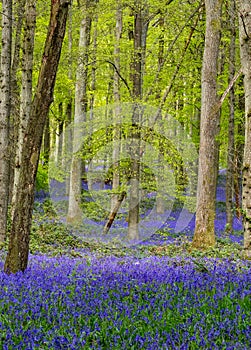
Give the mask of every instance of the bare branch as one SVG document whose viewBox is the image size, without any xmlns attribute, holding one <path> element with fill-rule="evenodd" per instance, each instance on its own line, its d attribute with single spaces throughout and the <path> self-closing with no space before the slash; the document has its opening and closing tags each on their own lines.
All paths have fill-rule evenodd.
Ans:
<svg viewBox="0 0 251 350">
<path fill-rule="evenodd" d="M 116 72 L 122 81 L 123 81 L 129 92 L 130 96 L 132 96 L 131 90 L 125 78 L 123 78 L 123 77 L 120 73 L 118 69 L 114 63 L 108 60 L 104 61 L 112 65 L 114 68 Z"/>
</svg>

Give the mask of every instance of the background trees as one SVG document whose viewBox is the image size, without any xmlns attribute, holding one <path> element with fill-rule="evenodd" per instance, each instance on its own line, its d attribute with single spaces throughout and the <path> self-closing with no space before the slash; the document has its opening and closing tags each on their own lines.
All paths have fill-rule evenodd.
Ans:
<svg viewBox="0 0 251 350">
<path fill-rule="evenodd" d="M 118 158 L 126 152 L 123 142 L 114 142 L 110 152 L 104 152 L 100 165 L 94 155 L 73 158 L 70 172 L 69 159 L 61 159 L 65 148 L 72 149 L 71 135 L 79 136 L 78 124 L 82 121 L 93 124 L 107 125 L 110 120 L 124 122 L 120 104 L 140 102 L 155 107 L 158 112 L 154 123 L 158 122 L 161 130 L 161 121 L 169 123 L 168 114 L 174 116 L 178 122 L 169 132 L 172 138 L 187 134 L 200 152 L 197 218 L 194 246 L 200 247 L 214 244 L 215 191 L 218 170 L 237 163 L 237 151 L 231 159 L 227 159 L 228 152 L 233 156 L 233 150 L 241 149 L 241 123 L 243 112 L 241 79 L 231 92 L 231 118 L 228 132 L 229 108 L 225 99 L 219 100 L 228 87 L 234 84 L 234 66 L 240 67 L 238 47 L 238 26 L 234 19 L 234 1 L 209 0 L 205 2 L 199 0 L 185 1 L 122 1 L 109 0 L 73 2 L 67 32 L 63 45 L 54 91 L 43 86 L 32 89 L 39 76 L 39 67 L 43 45 L 45 41 L 49 16 L 50 1 L 25 0 L 26 12 L 24 21 L 18 9 L 21 3 L 15 3 L 14 10 L 17 19 L 15 23 L 15 51 L 12 56 L 13 81 L 12 96 L 16 95 L 12 118 L 16 113 L 24 121 L 23 130 L 14 125 L 15 135 L 19 135 L 18 151 L 16 161 L 16 172 L 30 173 L 31 178 L 22 184 L 15 175 L 12 229 L 25 225 L 28 229 L 17 229 L 26 236 L 30 226 L 30 219 L 21 224 L 17 212 L 23 213 L 19 203 L 26 203 L 27 212 L 21 216 L 31 218 L 33 190 L 28 184 L 33 183 L 38 160 L 38 180 L 47 174 L 50 148 L 50 178 L 62 183 L 67 182 L 65 195 L 70 193 L 67 222 L 80 221 L 85 204 L 81 183 L 86 183 L 86 170 L 101 166 L 104 175 L 102 179 L 103 188 L 113 180 L 113 191 L 106 196 L 114 199 L 93 207 L 93 217 L 100 218 L 98 211 L 102 207 L 102 218 L 107 218 L 110 209 L 116 206 L 116 197 L 126 189 L 127 195 L 122 204 L 129 213 L 129 236 L 136 238 L 137 234 L 141 201 L 144 190 L 155 193 L 157 175 L 142 164 L 146 157 L 153 164 L 157 160 L 146 155 L 147 146 L 142 141 L 139 129 L 129 136 L 136 142 L 131 148 L 130 163 L 127 158 L 118 163 Z M 173 169 L 170 165 L 171 160 L 164 161 L 163 155 L 167 150 L 157 155 L 161 175 L 165 176 L 165 192 L 170 183 L 169 179 Z M 240 17 L 241 50 L 249 50 L 244 48 L 249 31 L 248 16 Z M 36 134 L 37 123 L 30 117 L 35 111 L 34 103 L 38 103 L 41 110 L 47 98 L 49 99 L 40 122 L 40 132 Z M 229 180 L 228 199 L 229 216 L 228 225 L 231 231 L 231 212 L 234 208 L 234 180 Z M 0 222 L 7 223 L 7 196 L 0 196 Z M 19 167 L 24 160 L 21 140 L 25 139 L 23 146 L 28 147 L 28 133 L 32 132 L 36 141 L 30 139 L 29 154 L 24 166 Z M 134 109 L 131 124 L 140 124 L 141 112 Z M 39 154 L 43 138 L 42 156 L 30 167 L 32 154 Z M 4 167 L 0 166 L 0 191 L 7 191 L 2 175 Z M 113 129 L 113 141 L 122 141 L 121 130 Z M 130 164 L 133 177 L 129 188 L 126 170 Z M 159 214 L 165 210 L 166 202 L 158 197 Z M 235 180 L 240 175 L 240 168 L 229 167 L 229 176 L 235 171 Z M 100 134 L 92 137 L 93 149 L 98 147 Z M 96 120 L 93 111 L 98 108 L 105 110 Z M 19 59 L 18 37 L 22 47 L 22 65 Z M 67 6 L 68 1 L 57 1 L 54 6 Z M 10 3 L 3 2 L 2 9 L 4 22 L 4 5 L 10 10 Z M 114 103 L 118 104 L 113 116 L 110 105 Z M 47 53 L 55 60 L 54 54 L 59 53 L 58 49 Z M 72 130 L 66 126 L 74 119 L 75 126 Z M 6 229 L 3 223 L 0 237 L 4 237 Z M 6 46 L 2 43 L 1 56 L 5 55 Z M 181 153 L 182 147 L 177 140 L 176 148 Z M 49 80 L 54 85 L 55 70 Z M 34 32 L 35 18 L 34 9 L 36 4 L 36 31 Z M 130 130 L 123 129 L 125 140 Z M 107 130 L 103 136 L 109 140 L 110 135 Z M 198 164 L 191 163 L 195 173 Z M 40 92 L 43 96 L 44 102 L 38 99 Z M 226 24 L 231 17 L 231 28 Z M 6 113 L 0 117 L 8 120 Z M 41 134 L 46 123 L 46 133 Z M 6 158 L 1 157 L 0 162 L 6 162 Z M 148 119 L 146 127 L 152 127 Z M 244 8 L 241 13 L 246 13 L 246 2 Z M 234 130 L 236 138 L 231 139 Z M 10 267 L 11 257 L 6 265 Z M 95 187 L 95 177 L 91 184 Z M 22 85 L 22 94 L 18 91 Z M 246 142 L 246 151 L 250 146 Z M 20 269 L 19 262 L 15 268 Z M 235 193 L 239 189 L 237 183 Z M 8 27 L 6 22 L 3 28 Z M 25 268 L 26 262 L 21 267 Z"/>
</svg>

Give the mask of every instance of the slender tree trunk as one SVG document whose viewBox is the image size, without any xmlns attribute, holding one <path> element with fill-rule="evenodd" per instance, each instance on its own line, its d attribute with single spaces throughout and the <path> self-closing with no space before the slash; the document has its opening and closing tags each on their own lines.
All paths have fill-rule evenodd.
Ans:
<svg viewBox="0 0 251 350">
<path fill-rule="evenodd" d="M 61 168 L 62 164 L 63 143 L 63 139 L 64 123 L 63 108 L 63 104 L 61 101 L 58 106 L 59 117 L 58 126 L 58 131 L 57 136 L 58 140 L 57 144 L 56 161 L 59 167 Z"/>
<path fill-rule="evenodd" d="M 20 101 L 20 114 L 18 124 L 17 126 L 18 130 L 18 142 L 16 152 L 14 174 L 14 178 L 12 200 L 12 208 L 16 207 L 14 204 L 16 200 L 18 188 L 18 182 L 20 171 L 20 166 L 22 150 L 24 143 L 25 132 L 27 128 L 30 112 L 32 101 L 32 78 L 33 62 L 34 40 L 35 36 L 36 16 L 36 0 L 26 0 L 25 9 L 24 37 L 22 51 L 22 81 Z"/>
<path fill-rule="evenodd" d="M 13 11 L 16 25 L 15 26 L 15 34 L 13 40 L 14 41 L 13 46 L 12 64 L 11 69 L 11 110 L 10 131 L 10 135 L 9 139 L 10 143 L 10 176 L 9 195 L 10 200 L 13 195 L 14 176 L 15 168 L 15 159 L 17 150 L 18 142 L 19 125 L 20 113 L 20 89 L 18 75 L 18 70 L 20 66 L 21 37 L 22 32 L 23 20 L 25 12 L 24 11 L 26 0 L 22 0 L 14 2 Z"/>
<path fill-rule="evenodd" d="M 45 127 L 44 131 L 43 140 L 43 146 L 44 160 L 46 165 L 50 164 L 49 163 L 50 155 L 50 142 L 51 138 L 50 131 L 50 122 L 49 115 L 46 119 Z"/>
<path fill-rule="evenodd" d="M 200 133 L 199 168 L 198 173 L 197 206 L 196 215 L 196 223 L 193 244 L 194 247 L 203 249 L 215 245 L 215 233 L 214 229 L 215 209 L 215 202 L 216 184 L 218 164 L 218 149 L 216 137 L 219 131 L 219 111 L 217 107 L 218 103 L 217 90 L 217 67 L 220 42 L 221 16 L 222 0 L 205 0 L 206 12 L 206 29 L 202 73 L 202 99 Z"/>
<path fill-rule="evenodd" d="M 88 70 L 88 64 L 90 40 L 90 36 L 92 20 L 88 11 L 91 1 L 87 0 L 85 3 L 85 9 L 82 15 L 83 17 L 80 28 L 79 51 L 79 59 L 76 76 L 75 104 L 73 138 L 73 154 L 70 174 L 69 197 L 69 201 L 67 217 L 67 223 L 80 223 L 82 218 L 82 211 L 80 207 L 81 201 L 81 188 L 82 166 L 82 160 L 74 155 L 79 149 L 78 141 L 80 141 L 81 134 L 79 129 L 80 125 L 86 121 L 87 103 L 87 92 Z"/>
<path fill-rule="evenodd" d="M 131 161 L 130 176 L 130 191 L 129 204 L 128 227 L 128 239 L 133 241 L 139 239 L 139 230 L 138 226 L 139 222 L 139 193 L 140 171 L 140 124 L 142 112 L 139 103 L 142 98 L 142 66 L 143 62 L 142 55 L 142 39 L 143 21 L 142 14 L 143 10 L 141 1 L 135 4 L 134 25 L 134 47 L 132 80 L 133 82 L 133 98 L 135 104 L 132 117 L 132 130 L 130 134 L 131 139 L 130 152 Z"/>
<path fill-rule="evenodd" d="M 118 189 L 120 182 L 119 169 L 119 165 L 120 149 L 121 145 L 120 140 L 120 127 L 119 123 L 121 118 L 120 117 L 121 112 L 120 99 L 120 78 L 114 69 L 114 81 L 113 88 L 115 108 L 114 113 L 114 124 L 117 125 L 114 130 L 114 135 L 113 156 L 112 154 L 113 160 L 113 167 L 112 188 L 114 192 Z M 120 71 L 120 39 L 121 39 L 123 23 L 122 18 L 122 10 L 120 2 L 117 6 L 116 17 L 115 41 L 114 54 L 114 63 L 118 71 Z M 116 205 L 118 198 L 119 198 L 118 194 L 113 194 L 111 200 L 111 216 Z"/>
<path fill-rule="evenodd" d="M 233 228 L 233 210 L 234 182 L 234 161 L 235 153 L 234 155 L 235 139 L 234 135 L 235 121 L 235 92 L 233 86 L 229 94 L 229 108 L 230 106 L 229 114 L 228 137 L 228 147 L 227 166 L 226 189 L 226 203 L 227 225 L 227 229 L 230 233 Z M 231 0 L 230 11 L 230 34 L 231 36 L 229 50 L 229 58 L 230 62 L 229 71 L 229 81 L 233 80 L 235 73 L 235 61 L 236 29 L 236 23 L 235 19 L 236 15 L 235 0 Z"/>
<path fill-rule="evenodd" d="M 242 200 L 243 222 L 244 228 L 244 255 L 251 260 L 251 93 L 250 95 L 251 87 L 251 4 L 250 0 L 239 0 L 239 21 L 240 41 L 241 61 L 244 78 L 245 102 L 245 140 L 243 164 L 243 181 L 242 185 L 243 189 Z"/>
<path fill-rule="evenodd" d="M 13 220 L 11 228 L 9 246 L 4 268 L 5 272 L 10 273 L 14 273 L 18 271 L 23 271 L 27 268 L 29 249 L 29 239 L 34 199 L 35 182 L 44 126 L 48 115 L 50 105 L 53 99 L 53 93 L 58 65 L 60 57 L 62 44 L 64 37 L 68 12 L 68 7 L 71 1 L 69 0 L 51 0 L 51 9 L 50 22 L 47 35 L 36 91 L 30 111 L 29 121 L 27 125 L 22 152 L 20 166 L 20 173 L 18 181 L 18 190 L 14 209 Z"/>
<path fill-rule="evenodd" d="M 118 195 L 116 202 L 113 208 L 112 209 L 108 219 L 104 227 L 103 232 L 105 234 L 107 234 L 109 231 L 117 214 L 120 207 L 126 195 L 126 192 L 124 191 Z"/>
<path fill-rule="evenodd" d="M 9 190 L 9 171 L 10 167 L 9 150 L 9 124 L 10 120 L 11 98 L 11 55 L 12 33 L 12 0 L 2 0 L 2 38 L 0 70 L 0 242 L 4 240 L 6 236 L 8 208 Z"/>
<path fill-rule="evenodd" d="M 161 67 L 163 67 L 164 61 L 164 48 L 165 44 L 164 37 L 164 17 L 162 14 L 159 21 L 159 24 L 161 31 L 159 38 L 158 60 L 158 69 L 159 73 L 161 71 Z M 156 213 L 159 214 L 163 214 L 165 210 L 165 205 L 163 193 L 162 188 L 161 190 L 157 192 L 156 203 Z M 159 152 L 158 159 L 158 177 L 157 181 L 158 183 L 162 183 L 161 179 L 163 175 L 165 170 L 164 167 L 161 154 Z M 160 90 L 157 90 L 156 95 L 156 99 L 160 104 L 161 95 Z M 160 109 L 158 118 L 162 119 L 162 113 Z M 161 77 L 159 77 L 159 78 L 159 83 L 163 82 Z"/>
<path fill-rule="evenodd" d="M 95 97 L 96 83 L 96 73 L 97 65 L 96 67 L 97 53 L 97 40 L 98 32 L 97 28 L 98 22 L 98 16 L 96 16 L 94 21 L 93 22 L 93 38 L 92 59 L 91 76 L 90 92 L 91 92 L 90 100 L 89 105 L 90 103 L 90 120 L 93 120 L 94 108 Z"/>
<path fill-rule="evenodd" d="M 241 188 L 242 174 L 242 170 L 244 151 L 244 143 L 245 133 L 245 97 L 244 92 L 236 96 L 239 110 L 242 111 L 241 119 L 237 126 L 237 130 L 238 138 L 236 139 L 235 146 L 234 172 L 234 195 L 235 201 L 236 215 L 240 220 L 242 216 L 241 211 L 242 202 L 241 204 Z M 239 83 L 240 89 L 243 85 L 243 81 L 244 77 L 242 76 Z"/>
<path fill-rule="evenodd" d="M 63 166 L 66 170 L 67 175 L 70 171 L 71 163 L 68 155 L 72 155 L 72 143 L 73 141 L 72 128 L 68 126 L 72 124 L 72 117 L 73 105 L 72 107 L 73 93 L 71 87 L 68 92 L 68 98 L 66 110 L 66 123 L 64 139 L 65 139 L 64 146 L 64 154 L 68 156 L 63 158 L 65 162 Z M 73 39 L 73 34 L 72 32 L 73 26 L 72 5 L 69 9 L 68 30 L 68 68 L 68 75 L 69 81 L 73 81 L 73 57 L 72 53 Z M 66 176 L 66 194 L 69 195 L 69 187 L 70 181 L 69 176 Z"/>
</svg>

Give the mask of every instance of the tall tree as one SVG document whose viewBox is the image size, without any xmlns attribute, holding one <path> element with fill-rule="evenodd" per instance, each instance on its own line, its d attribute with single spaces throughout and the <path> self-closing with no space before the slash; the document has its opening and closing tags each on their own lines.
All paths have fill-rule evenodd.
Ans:
<svg viewBox="0 0 251 350">
<path fill-rule="evenodd" d="M 243 163 L 243 179 L 242 188 L 243 192 L 242 197 L 243 222 L 244 230 L 244 255 L 249 258 L 251 258 L 251 93 L 250 95 L 251 87 L 251 2 L 248 0 L 239 0 L 239 22 L 240 44 L 241 59 L 242 69 L 244 76 L 245 104 L 245 141 Z"/>
<path fill-rule="evenodd" d="M 48 29 L 36 91 L 31 108 L 28 122 L 24 139 L 24 144 L 22 150 L 20 166 L 20 173 L 17 186 L 18 190 L 13 215 L 13 219 L 11 228 L 9 246 L 4 268 L 5 272 L 10 273 L 14 273 L 18 271 L 23 271 L 27 268 L 29 251 L 29 240 L 34 200 L 35 181 L 44 127 L 49 110 L 53 97 L 53 93 L 58 65 L 60 57 L 62 44 L 64 39 L 68 10 L 71 0 L 51 0 L 51 6 L 50 21 Z"/>
<path fill-rule="evenodd" d="M 6 235 L 9 189 L 9 171 L 10 167 L 9 152 L 9 127 L 11 103 L 11 56 L 12 34 L 12 0 L 2 0 L 2 46 L 1 51 L 0 74 L 0 241 L 4 240 Z"/>
<path fill-rule="evenodd" d="M 233 86 L 229 93 L 229 114 L 228 137 L 228 147 L 227 166 L 226 189 L 226 203 L 227 225 L 227 230 L 232 232 L 233 226 L 233 210 L 234 182 L 234 161 L 235 153 L 234 155 L 235 141 L 234 129 L 235 127 L 235 91 Z M 235 0 L 231 0 L 230 4 L 229 13 L 230 11 L 229 17 L 230 33 L 229 58 L 229 78 L 230 82 L 234 77 L 235 73 L 236 37 L 236 11 Z"/>
<path fill-rule="evenodd" d="M 14 21 L 15 25 L 13 29 L 13 37 L 12 41 L 13 51 L 12 55 L 11 78 L 11 110 L 10 133 L 9 141 L 10 143 L 10 175 L 9 196 L 10 200 L 12 198 L 13 190 L 14 179 L 15 163 L 16 153 L 18 142 L 19 125 L 20 113 L 20 91 L 19 76 L 18 71 L 20 66 L 21 36 L 22 34 L 23 20 L 25 13 L 24 9 L 25 7 L 26 0 L 22 0 L 20 1 L 15 1 L 13 5 L 13 16 L 15 19 Z"/>
<path fill-rule="evenodd" d="M 196 224 L 193 242 L 194 248 L 206 248 L 215 245 L 215 232 L 214 228 L 215 210 L 215 203 L 216 187 L 218 164 L 218 150 L 217 137 L 219 130 L 219 116 L 217 90 L 217 73 L 218 57 L 220 42 L 221 18 L 222 0 L 205 0 L 206 16 L 206 27 L 201 84 L 201 113 L 200 136 L 199 162 L 198 177 L 197 199 L 196 220 Z"/>
<path fill-rule="evenodd" d="M 29 118 L 32 101 L 32 79 L 33 63 L 34 41 L 35 36 L 36 16 L 36 0 L 26 0 L 25 9 L 25 18 L 24 23 L 22 53 L 22 78 L 20 100 L 20 113 L 19 118 L 16 122 L 15 128 L 18 132 L 16 148 L 16 154 L 14 172 L 14 178 L 12 198 L 12 202 L 15 203 L 18 189 L 17 185 L 20 172 L 20 166 L 22 150 L 24 143 L 25 134 Z"/>
<path fill-rule="evenodd" d="M 120 45 L 123 26 L 122 12 L 122 8 L 120 0 L 117 5 L 116 14 L 115 40 L 114 51 L 114 63 L 118 71 L 120 71 Z M 113 170 L 112 187 L 115 192 L 119 185 L 120 179 L 118 165 L 119 167 L 119 162 L 118 162 L 120 154 L 120 128 L 118 124 L 114 131 L 113 159 Z M 120 101 L 121 101 L 120 86 L 120 78 L 116 70 L 114 70 L 114 79 L 113 88 L 115 108 L 114 114 L 114 124 L 119 123 L 121 110 Z M 112 212 L 116 204 L 118 198 L 118 194 L 113 194 L 111 202 L 111 210 Z"/>
<path fill-rule="evenodd" d="M 80 28 L 79 49 L 79 54 L 78 65 L 76 75 L 75 100 L 74 122 L 73 133 L 73 153 L 70 173 L 69 196 L 67 219 L 67 223 L 79 223 L 82 217 L 82 212 L 80 207 L 81 193 L 82 159 L 73 154 L 80 150 L 79 149 L 79 141 L 81 136 L 80 131 L 80 125 L 86 121 L 86 116 L 88 101 L 87 95 L 88 87 L 87 83 L 88 81 L 88 64 L 91 28 L 92 23 L 92 19 L 90 11 L 90 7 L 93 0 L 85 0 L 81 5 L 82 19 Z"/>
<path fill-rule="evenodd" d="M 139 190 L 140 168 L 140 131 L 141 113 L 142 113 L 139 102 L 142 100 L 142 72 L 144 59 L 143 58 L 143 48 L 142 43 L 143 35 L 143 5 L 142 1 L 135 1 L 134 6 L 134 46 L 133 55 L 132 74 L 133 96 L 134 105 L 132 119 L 132 126 L 136 126 L 139 126 L 134 131 L 133 127 L 130 135 L 131 137 L 130 155 L 131 159 L 130 178 L 130 192 L 129 203 L 128 226 L 128 240 L 137 240 L 139 236 L 138 226 L 139 222 Z"/>
</svg>

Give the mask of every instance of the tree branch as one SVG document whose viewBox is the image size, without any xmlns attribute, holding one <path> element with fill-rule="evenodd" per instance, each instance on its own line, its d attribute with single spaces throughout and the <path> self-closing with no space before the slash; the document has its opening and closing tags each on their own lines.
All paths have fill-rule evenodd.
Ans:
<svg viewBox="0 0 251 350">
<path fill-rule="evenodd" d="M 240 17 L 241 18 L 244 30 L 245 33 L 248 39 L 250 39 L 250 37 L 247 31 L 244 19 L 244 16 L 241 12 Z"/>
<path fill-rule="evenodd" d="M 132 96 L 131 90 L 125 78 L 123 78 L 123 77 L 120 73 L 118 69 L 114 63 L 108 60 L 104 61 L 112 65 L 114 68 L 116 72 L 122 81 L 123 81 L 129 92 L 130 96 Z"/>
</svg>

